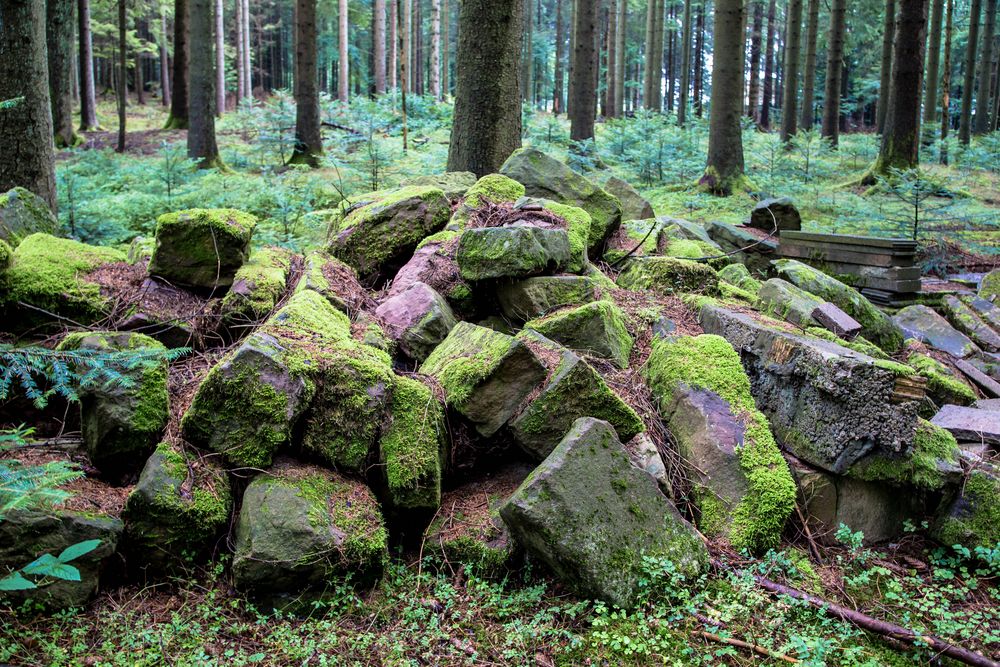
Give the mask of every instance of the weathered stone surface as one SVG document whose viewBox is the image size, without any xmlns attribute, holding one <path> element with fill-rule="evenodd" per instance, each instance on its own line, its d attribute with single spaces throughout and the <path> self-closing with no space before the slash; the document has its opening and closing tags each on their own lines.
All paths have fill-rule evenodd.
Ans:
<svg viewBox="0 0 1000 667">
<path fill-rule="evenodd" d="M 954 405 L 945 405 L 931 421 L 936 425 L 946 429 L 958 439 L 965 441 L 981 441 L 1000 446 L 1000 411 L 994 411 Z"/>
<path fill-rule="evenodd" d="M 526 331 L 517 337 L 535 350 L 541 347 L 535 357 L 552 360 L 548 365 L 549 375 L 541 392 L 530 401 L 511 422 L 511 429 L 515 439 L 524 450 L 538 460 L 544 459 L 556 446 L 575 421 L 581 417 L 593 417 L 610 423 L 622 441 L 628 441 L 645 428 L 639 415 L 609 388 L 597 372 L 576 354 L 534 332 Z"/>
<path fill-rule="evenodd" d="M 954 499 L 949 502 L 943 503 L 938 517 L 932 526 L 932 535 L 940 542 L 946 545 L 962 545 L 970 549 L 978 547 L 994 548 L 1000 540 L 1000 470 L 995 465 L 976 460 L 967 462 L 971 469 Z"/>
<path fill-rule="evenodd" d="M 121 519 L 112 516 L 59 510 L 42 512 L 38 511 L 15 510 L 6 514 L 0 524 L 0 570 L 5 574 L 11 569 L 22 568 L 44 554 L 59 556 L 64 549 L 88 540 L 101 540 L 96 549 L 70 562 L 80 573 L 79 581 L 55 580 L 39 588 L 0 593 L 0 599 L 15 606 L 22 601 L 30 599 L 52 610 L 82 606 L 94 597 L 100 586 L 101 573 L 114 555 L 123 530 Z"/>
<path fill-rule="evenodd" d="M 984 321 L 990 325 L 995 331 L 1000 332 L 1000 305 L 979 297 L 965 296 L 961 300 L 967 305 Z"/>
<path fill-rule="evenodd" d="M 473 186 L 469 188 L 460 204 L 454 211 L 446 228 L 447 231 L 461 232 L 478 211 L 489 204 L 510 204 L 516 202 L 525 195 L 525 189 L 523 185 L 501 174 L 489 174 L 476 181 Z"/>
<path fill-rule="evenodd" d="M 734 263 L 721 268 L 718 272 L 719 279 L 753 294 L 757 294 L 763 284 L 751 275 L 749 270 L 744 264 Z"/>
<path fill-rule="evenodd" d="M 707 551 L 702 541 L 661 492 L 652 476 L 634 465 L 609 424 L 592 418 L 582 418 L 577 421 L 559 444 L 500 509 L 500 515 L 517 540 L 533 555 L 548 564 L 561 579 L 582 595 L 594 597 L 624 608 L 634 607 L 643 570 L 643 557 L 669 559 L 683 575 L 691 577 L 702 571 L 707 562 Z"/>
<path fill-rule="evenodd" d="M 783 259 L 772 262 L 781 276 L 798 287 L 836 305 L 861 324 L 864 337 L 890 353 L 897 351 L 903 344 L 903 334 L 891 318 L 876 307 L 856 290 L 821 271 L 795 260 Z"/>
<path fill-rule="evenodd" d="M 1000 383 L 994 378 L 998 369 L 997 365 L 974 358 L 968 360 L 955 358 L 953 362 L 956 368 L 968 379 L 989 396 L 1000 397 Z"/>
<path fill-rule="evenodd" d="M 906 336 L 924 343 L 935 349 L 960 357 L 966 357 L 978 351 L 978 347 L 966 336 L 952 327 L 943 317 L 927 306 L 921 305 L 912 305 L 902 309 L 893 317 L 893 321 L 902 329 Z"/>
<path fill-rule="evenodd" d="M 23 187 L 15 187 L 0 196 L 0 240 L 7 242 L 11 248 L 16 248 L 25 237 L 35 233 L 58 235 L 59 223 L 43 199 Z"/>
<path fill-rule="evenodd" d="M 588 247 L 595 257 L 607 238 L 613 233 L 621 221 L 622 209 L 618 199 L 597 186 L 562 163 L 534 148 L 527 147 L 515 151 L 500 169 L 500 173 L 524 185 L 527 196 L 544 198 L 584 209 L 591 217 L 591 224 Z"/>
<path fill-rule="evenodd" d="M 663 224 L 656 219 L 645 219 L 641 220 L 625 220 L 607 241 L 603 257 L 606 262 L 619 262 L 652 255 L 659 254 L 658 245 Z"/>
<path fill-rule="evenodd" d="M 651 204 L 634 189 L 628 182 L 613 176 L 604 183 L 604 189 L 610 194 L 617 197 L 622 207 L 622 221 L 651 219 L 655 217 L 655 213 Z"/>
<path fill-rule="evenodd" d="M 318 250 L 306 254 L 301 278 L 295 288 L 295 292 L 312 291 L 322 295 L 334 308 L 350 315 L 361 309 L 365 296 L 364 289 L 361 285 L 353 268 L 322 250 Z"/>
<path fill-rule="evenodd" d="M 501 278 L 521 278 L 544 273 L 556 273 L 566 268 L 571 262 L 569 235 L 565 229 L 549 229 L 528 225 L 509 225 L 511 226 L 468 229 L 462 233 L 457 252 L 457 260 L 461 277 L 471 281 Z"/>
<path fill-rule="evenodd" d="M 920 419 L 915 432 L 913 450 L 901 455 L 888 455 L 875 452 L 861 459 L 846 472 L 847 476 L 862 480 L 883 483 L 912 490 L 916 488 L 937 491 L 953 486 L 960 481 L 962 472 L 959 466 L 959 446 L 954 436 L 946 430 L 930 422 Z"/>
<path fill-rule="evenodd" d="M 719 245 L 712 241 L 707 241 L 687 239 L 670 239 L 661 234 L 658 251 L 665 256 L 698 261 L 706 263 L 714 268 L 721 268 L 733 262 L 730 256 L 726 255 L 724 250 Z"/>
<path fill-rule="evenodd" d="M 718 290 L 718 276 L 715 270 L 705 264 L 668 257 L 648 257 L 629 262 L 628 267 L 618 276 L 618 285 L 624 289 L 637 290 L 651 290 L 662 295 L 670 295 L 687 292 L 713 294 Z"/>
<path fill-rule="evenodd" d="M 942 363 L 927 355 L 914 353 L 907 358 L 907 364 L 915 370 L 923 377 L 927 379 L 927 391 L 932 400 L 938 405 L 952 404 L 963 405 L 968 405 L 976 401 L 976 394 L 970 386 L 964 382 Z"/>
<path fill-rule="evenodd" d="M 763 283 L 758 293 L 759 300 L 763 310 L 769 314 L 803 328 L 817 325 L 811 314 L 825 301 L 780 278 L 772 278 Z"/>
<path fill-rule="evenodd" d="M 457 322 L 454 313 L 446 300 L 430 287 L 423 283 L 413 282 L 408 289 L 389 298 L 377 307 L 376 312 L 389 336 L 398 342 L 400 350 L 412 359 L 422 362 L 430 353 L 447 335 Z"/>
<path fill-rule="evenodd" d="M 996 398 L 992 399 L 982 399 L 975 401 L 974 406 L 976 408 L 989 411 L 1000 412 L 1000 398 Z"/>
<path fill-rule="evenodd" d="M 988 325 L 974 310 L 955 295 L 945 295 L 942 301 L 942 307 L 949 322 L 958 330 L 966 335 L 983 349 L 989 352 L 995 352 L 1000 351 L 1000 334 Z"/>
<path fill-rule="evenodd" d="M 391 298 L 404 292 L 415 283 L 420 282 L 429 286 L 450 301 L 454 307 L 469 310 L 475 305 L 470 286 L 461 278 L 456 258 L 456 254 L 459 241 L 459 233 L 444 231 L 426 238 L 420 245 L 408 262 L 398 271 L 393 279 L 387 294 Z"/>
<path fill-rule="evenodd" d="M 624 444 L 634 464 L 652 475 L 657 482 L 661 491 L 669 497 L 672 489 L 670 479 L 663 458 L 649 433 L 645 431 L 640 433 Z"/>
<path fill-rule="evenodd" d="M 710 221 L 705 226 L 706 231 L 714 242 L 715 242 L 736 261 L 744 264 L 756 273 L 769 273 L 769 260 L 777 248 L 777 236 L 764 239 L 759 238 L 751 232 L 739 227 L 718 221 Z"/>
<path fill-rule="evenodd" d="M 978 294 L 981 298 L 995 303 L 1000 301 L 1000 269 L 995 269 L 987 273 L 982 280 L 979 287 Z"/>
<path fill-rule="evenodd" d="M 81 419 L 84 443 L 91 463 L 103 473 L 109 475 L 135 472 L 160 438 L 168 418 L 167 362 L 163 360 L 144 369 L 122 370 L 122 374 L 131 380 L 131 386 L 116 384 L 95 384 L 81 390 Z M 59 350 L 116 351 L 132 351 L 136 354 L 156 354 L 165 351 L 164 346 L 151 338 L 141 334 L 122 332 L 81 332 L 70 334 L 60 342 Z"/>
<path fill-rule="evenodd" d="M 492 435 L 510 418 L 526 396 L 540 384 L 545 376 L 545 368 L 526 345 L 511 336 L 465 322 L 459 322 L 451 331 L 446 339 L 433 351 L 420 368 L 420 374 L 434 376 L 444 390 L 447 404 L 471 421 L 482 436 Z"/>
<path fill-rule="evenodd" d="M 801 216 L 790 198 L 782 197 L 762 200 L 753 208 L 748 225 L 769 232 L 776 230 L 779 235 L 781 231 L 801 231 Z"/>
<path fill-rule="evenodd" d="M 919 401 L 894 399 L 897 373 L 914 373 L 908 367 L 872 358 L 834 343 L 799 335 L 763 319 L 709 304 L 701 308 L 699 319 L 706 333 L 722 335 L 739 352 L 750 379 L 752 393 L 758 408 L 766 415 L 779 442 L 801 459 L 832 472 L 841 473 L 862 456 L 876 450 L 889 454 L 907 452 L 912 447 Z"/>
<path fill-rule="evenodd" d="M 252 253 L 249 261 L 237 270 L 231 287 L 221 302 L 221 314 L 224 325 L 231 327 L 245 327 L 260 321 L 268 316 L 285 292 L 292 262 L 292 255 L 289 251 L 271 247 L 258 250 Z"/>
<path fill-rule="evenodd" d="M 693 472 L 695 501 L 700 513 L 699 529 L 705 534 L 726 536 L 737 547 L 760 552 L 774 547 L 779 543 L 784 524 L 794 508 L 795 490 L 794 484 L 765 418 L 755 407 L 749 380 L 733 347 L 720 336 L 704 335 L 670 340 L 654 339 L 646 370 L 648 384 L 659 405 L 660 412 L 678 446 L 678 451 L 690 464 Z"/>
<path fill-rule="evenodd" d="M 124 515 L 126 526 L 130 567 L 149 570 L 151 574 L 180 565 L 186 556 L 202 557 L 207 555 L 228 525 L 233 503 L 229 480 L 224 470 L 210 458 L 199 458 L 173 445 L 161 443 L 146 462 L 137 484 L 127 499 Z"/>
<path fill-rule="evenodd" d="M 497 298 L 504 316 L 516 321 L 523 321 L 540 317 L 561 307 L 582 305 L 599 299 L 603 293 L 598 281 L 588 276 L 539 276 L 497 286 Z"/>
<path fill-rule="evenodd" d="M 624 315 L 619 307 L 609 300 L 600 300 L 576 307 L 570 307 L 525 323 L 525 329 L 533 330 L 579 353 L 609 359 L 622 368 L 627 367 L 634 342 L 626 327 Z"/>
<path fill-rule="evenodd" d="M 176 287 L 157 277 L 147 277 L 142 283 L 130 315 L 115 323 L 115 329 L 146 334 L 168 348 L 189 347 L 200 349 L 204 347 L 206 330 L 215 330 L 217 322 L 210 318 L 221 302 L 216 298 L 204 298 L 184 288 Z"/>
<path fill-rule="evenodd" d="M 704 225 L 683 219 L 675 218 L 664 216 L 660 216 L 656 218 L 661 227 L 659 243 L 668 239 L 682 239 L 697 240 L 715 243 L 710 235 Z"/>
<path fill-rule="evenodd" d="M 445 173 L 417 176 L 406 180 L 401 183 L 401 187 L 417 186 L 422 187 L 433 187 L 441 190 L 450 200 L 460 199 L 477 181 L 476 175 L 471 172 L 443 172 Z"/>
<path fill-rule="evenodd" d="M 236 551 L 233 561 L 233 579 L 237 588 L 253 597 L 278 607 L 287 607 L 298 601 L 316 600 L 335 593 L 336 584 L 348 581 L 353 585 L 368 586 L 380 576 L 387 558 L 387 535 L 377 501 L 363 484 L 323 469 L 282 460 L 269 471 L 254 478 L 245 491 L 236 529 Z"/>
<path fill-rule="evenodd" d="M 155 235 L 156 244 L 148 266 L 149 273 L 173 283 L 204 289 L 223 290 L 232 285 L 236 272 L 247 260 L 250 254 L 250 243 L 257 221 L 255 216 L 233 209 L 191 209 L 165 214 L 158 218 Z"/>
<path fill-rule="evenodd" d="M 450 201 L 443 191 L 434 187 L 415 186 L 395 190 L 374 192 L 352 198 L 343 202 L 330 219 L 327 237 L 327 248 L 329 252 L 355 269 L 363 281 L 387 280 L 407 261 L 421 240 L 446 226 L 451 213 Z"/>
<path fill-rule="evenodd" d="M 813 311 L 812 318 L 819 324 L 839 337 L 850 340 L 855 338 L 863 329 L 860 323 L 834 304 L 829 302 L 825 302 Z"/>
</svg>

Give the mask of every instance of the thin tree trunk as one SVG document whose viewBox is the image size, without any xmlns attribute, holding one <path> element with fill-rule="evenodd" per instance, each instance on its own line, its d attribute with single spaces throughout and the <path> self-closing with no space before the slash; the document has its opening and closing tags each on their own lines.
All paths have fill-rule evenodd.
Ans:
<svg viewBox="0 0 1000 667">
<path fill-rule="evenodd" d="M 137 49 L 133 54 L 134 59 L 133 68 L 133 79 L 136 92 L 137 104 L 142 105 L 146 105 L 145 88 L 145 80 L 143 74 L 142 55 Z"/>
<path fill-rule="evenodd" d="M 187 138 L 188 157 L 197 160 L 199 168 L 220 168 L 224 167 L 220 157 L 216 140 L 214 107 L 215 99 L 215 82 L 212 38 L 213 34 L 213 0 L 190 0 L 190 89 L 188 113 L 189 127 Z"/>
<path fill-rule="evenodd" d="M 692 22 L 692 4 L 695 0 L 684 0 L 684 10 L 682 30 L 681 63 L 681 83 L 677 119 L 680 126 L 685 126 L 689 102 L 689 95 L 691 79 L 691 46 L 693 29 Z"/>
<path fill-rule="evenodd" d="M 402 44 L 400 48 L 405 52 L 405 60 L 408 79 L 406 85 L 407 91 L 411 91 L 415 90 L 414 84 L 415 79 L 411 71 L 416 68 L 416 63 L 414 63 L 414 53 L 412 35 L 412 2 L 415 0 L 400 0 L 401 5 L 400 7 L 402 22 L 401 32 Z M 401 72 L 403 68 L 401 59 Z"/>
<path fill-rule="evenodd" d="M 398 55 L 399 50 L 398 45 L 398 25 L 399 21 L 398 6 L 399 0 L 389 0 L 389 5 L 388 9 L 389 13 L 389 31 L 388 43 L 389 49 L 388 62 L 389 64 L 388 69 L 389 87 L 394 90 L 398 87 L 398 70 L 399 66 Z"/>
<path fill-rule="evenodd" d="M 745 187 L 744 164 L 741 120 L 743 112 L 744 51 L 745 39 L 745 0 L 716 0 L 714 18 L 714 37 L 715 43 L 712 73 L 711 105 L 707 167 L 700 183 L 710 191 L 720 195 L 727 195 Z"/>
<path fill-rule="evenodd" d="M 524 26 L 521 61 L 521 99 L 524 101 L 530 101 L 530 93 L 532 84 L 533 72 L 533 60 L 532 56 L 533 46 L 534 13 L 530 7 L 531 0 L 523 0 L 530 5 L 523 12 Z"/>
<path fill-rule="evenodd" d="M 753 0 L 753 19 L 750 40 L 750 60 L 749 67 L 750 73 L 746 113 L 749 118 L 757 119 L 757 104 L 760 91 L 760 80 L 761 46 L 763 29 L 764 11 L 762 0 Z"/>
<path fill-rule="evenodd" d="M 290 160 L 290 164 L 305 164 L 314 168 L 320 166 L 323 149 L 321 134 L 320 119 L 317 52 L 316 0 L 296 0 L 295 25 L 296 30 L 293 92 L 296 104 L 295 148 Z"/>
<path fill-rule="evenodd" d="M 942 95 L 941 102 L 940 147 L 939 160 L 941 164 L 948 165 L 948 146 L 947 141 L 950 125 L 950 95 L 953 27 L 954 0 L 947 0 L 945 35 L 941 91 Z"/>
<path fill-rule="evenodd" d="M 764 63 L 764 75 L 762 87 L 762 101 L 758 117 L 759 126 L 765 130 L 770 130 L 770 114 L 774 83 L 775 46 L 776 26 L 776 0 L 769 0 L 768 11 L 768 26 L 766 39 Z"/>
<path fill-rule="evenodd" d="M 373 32 L 375 76 L 375 95 L 383 95 L 386 91 L 386 9 L 385 0 L 374 0 L 374 19 Z"/>
<path fill-rule="evenodd" d="M 447 167 L 449 171 L 471 171 L 479 177 L 496 172 L 511 153 L 521 145 L 521 110 L 519 101 L 519 57 L 522 48 L 523 12 L 522 0 L 463 0 L 459 5 L 458 44 L 456 51 L 456 84 L 454 118 Z M 483 44 L 491 45 L 490 49 L 481 48 Z"/>
<path fill-rule="evenodd" d="M 789 0 L 786 34 L 787 40 L 785 48 L 782 115 L 780 133 L 781 142 L 787 144 L 797 131 L 798 75 L 798 70 L 800 58 L 802 11 L 802 0 Z"/>
<path fill-rule="evenodd" d="M 174 0 L 174 55 L 172 85 L 172 95 L 170 112 L 165 129 L 183 129 L 189 127 L 188 105 L 189 89 L 188 70 L 190 55 L 190 46 L 188 38 L 189 6 L 189 0 Z"/>
<path fill-rule="evenodd" d="M 572 106 L 574 98 L 574 91 L 575 79 L 574 75 L 575 67 L 577 33 L 576 28 L 576 19 L 578 12 L 578 7 L 580 0 L 572 0 L 572 10 L 570 16 L 570 33 L 569 37 L 570 41 L 567 61 L 568 79 L 567 88 L 568 88 L 565 108 L 568 115 L 572 113 Z"/>
<path fill-rule="evenodd" d="M 223 0 L 215 0 L 215 32 L 216 64 L 216 116 L 221 116 L 226 107 L 225 51 L 225 33 Z"/>
<path fill-rule="evenodd" d="M 652 86 L 653 68 L 652 61 L 655 48 L 655 27 L 656 21 L 655 16 L 658 0 L 648 0 L 646 4 L 647 8 L 646 16 L 644 50 L 643 67 L 643 90 L 642 103 L 645 108 L 650 108 L 650 101 L 652 94 L 651 90 Z"/>
<path fill-rule="evenodd" d="M 96 100 L 92 35 L 90 27 L 90 0 L 78 0 L 78 29 L 81 84 L 81 118 L 80 131 L 98 130 L 98 123 L 96 113 Z"/>
<path fill-rule="evenodd" d="M 431 42 L 429 83 L 430 85 L 430 94 L 437 100 L 442 100 L 440 79 L 441 67 L 441 0 L 431 0 Z"/>
<path fill-rule="evenodd" d="M 399 42 L 397 47 L 398 51 L 399 72 L 398 73 L 401 97 L 402 143 L 404 154 L 408 149 L 407 102 L 407 94 L 410 88 L 409 69 L 410 60 L 408 47 L 409 39 L 408 21 L 406 17 L 409 0 L 398 0 L 403 4 L 399 6 L 397 31 Z"/>
<path fill-rule="evenodd" d="M 617 4 L 618 0 L 609 0 L 607 11 L 608 22 L 606 48 L 607 54 L 605 84 L 605 95 L 604 108 L 606 117 L 613 118 L 617 116 L 615 99 L 617 84 L 615 79 L 617 72 L 616 50 L 617 38 L 617 23 L 618 17 Z"/>
<path fill-rule="evenodd" d="M 983 31 L 981 54 L 979 58 L 979 76 L 974 131 L 978 135 L 985 134 L 990 131 L 990 108 L 992 100 L 992 74 L 994 39 L 997 9 L 997 0 L 986 0 L 984 33 Z"/>
<path fill-rule="evenodd" d="M 571 139 L 576 142 L 594 138 L 594 127 L 596 111 L 595 44 L 596 22 L 596 0 L 578 0 L 575 21 L 576 39 L 573 76 L 573 97 L 570 114 L 571 128 Z"/>
<path fill-rule="evenodd" d="M 235 0 L 235 14 L 236 40 L 236 53 L 235 64 L 237 84 L 236 102 L 238 106 L 246 96 L 243 48 L 244 50 L 243 28 L 243 5 L 242 0 Z"/>
<path fill-rule="evenodd" d="M 924 127 L 925 141 L 928 143 L 933 140 L 934 124 L 937 119 L 938 103 L 938 85 L 940 73 L 940 55 L 942 22 L 944 5 L 944 0 L 930 0 L 932 4 L 927 60 L 924 109 Z"/>
<path fill-rule="evenodd" d="M 615 113 L 616 117 L 624 116 L 625 94 L 626 60 L 626 45 L 628 14 L 628 0 L 620 0 L 617 7 L 618 15 L 616 22 L 615 45 L 616 56 L 615 65 L 616 69 L 615 80 Z"/>
<path fill-rule="evenodd" d="M 665 100 L 665 111 L 672 114 L 674 110 L 674 102 L 676 90 L 676 54 L 677 42 L 676 23 L 676 3 L 671 0 L 669 10 L 670 28 L 666 38 L 667 42 L 665 51 L 664 66 L 667 82 Z"/>
<path fill-rule="evenodd" d="M 127 27 L 126 0 L 118 0 L 118 79 L 116 88 L 118 116 L 118 131 L 116 151 L 124 154 L 126 147 L 126 112 L 127 90 Z"/>
<path fill-rule="evenodd" d="M 0 0 L 0 101 L 19 100 L 15 105 L 0 112 L 0 143 L 3 147 L 3 158 L 0 162 L 0 193 L 20 185 L 43 198 L 52 210 L 56 212 L 56 188 L 54 166 L 53 136 L 46 54 L 46 9 L 43 0 Z"/>
<path fill-rule="evenodd" d="M 72 73 L 73 31 L 73 15 L 74 3 L 70 0 L 48 0 L 47 5 L 47 44 L 48 84 L 50 89 L 51 112 L 56 147 L 61 148 L 74 146 L 80 141 L 74 130 L 73 108 L 71 78 Z"/>
<path fill-rule="evenodd" d="M 838 146 L 840 127 L 840 103 L 842 90 L 843 57 L 846 22 L 847 0 L 832 0 L 831 11 L 831 25 L 828 43 L 828 54 L 824 95 L 824 108 L 821 134 L 834 146 Z M 881 95 L 888 95 L 888 91 L 881 91 Z"/>
<path fill-rule="evenodd" d="M 695 117 L 702 117 L 703 107 L 704 56 L 705 32 L 705 9 L 704 0 L 696 7 L 695 34 L 694 71 L 694 81 L 693 102 Z M 739 99 L 742 100 L 742 87 L 739 93 Z"/>
<path fill-rule="evenodd" d="M 655 17 L 653 62 L 651 66 L 651 72 L 652 78 L 650 88 L 651 96 L 650 100 L 651 108 L 658 112 L 662 111 L 663 94 L 662 89 L 664 38 L 664 24 L 665 0 L 656 0 L 657 5 Z"/>
<path fill-rule="evenodd" d="M 564 0 L 555 0 L 556 7 L 555 46 L 555 56 L 553 86 L 553 114 L 558 115 L 564 111 L 563 95 L 564 81 L 564 70 L 563 61 L 565 56 L 564 43 L 566 38 L 564 25 L 563 8 Z"/>
<path fill-rule="evenodd" d="M 819 7 L 819 0 L 808 0 L 806 48 L 803 82 L 802 104 L 800 112 L 800 129 L 807 130 L 812 129 L 815 120 L 814 99 L 817 51 Z"/>
<path fill-rule="evenodd" d="M 441 53 L 442 66 L 441 73 L 441 100 L 447 100 L 450 95 L 450 23 L 450 4 L 449 0 L 441 0 L 442 4 L 442 30 Z"/>
<path fill-rule="evenodd" d="M 967 49 L 966 54 L 959 125 L 959 142 L 968 146 L 971 137 L 973 92 L 977 60 L 976 59 L 981 9 L 981 0 L 971 0 L 969 21 Z"/>
<path fill-rule="evenodd" d="M 253 97 L 253 88 L 252 73 L 250 25 L 251 27 L 249 0 L 236 0 L 243 3 L 243 17 L 244 27 L 243 31 L 244 47 L 243 51 L 245 60 L 244 65 L 244 72 L 245 80 L 244 85 L 246 97 Z"/>
<path fill-rule="evenodd" d="M 879 133 L 883 133 L 890 89 L 892 73 L 892 52 L 896 21 L 896 0 L 885 0 L 882 49 L 881 56 L 879 94 L 876 111 L 876 128 Z"/>
<path fill-rule="evenodd" d="M 343 104 L 348 104 L 350 100 L 349 78 L 350 74 L 349 63 L 349 25 L 348 0 L 339 0 L 338 20 L 339 30 L 338 88 L 338 100 Z M 312 29 L 315 30 L 314 20 Z"/>
</svg>

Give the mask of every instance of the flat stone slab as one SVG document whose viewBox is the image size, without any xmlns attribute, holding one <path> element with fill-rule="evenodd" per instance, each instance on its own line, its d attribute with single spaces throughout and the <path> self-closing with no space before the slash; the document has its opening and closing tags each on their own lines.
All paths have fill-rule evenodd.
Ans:
<svg viewBox="0 0 1000 667">
<path fill-rule="evenodd" d="M 1000 398 L 993 399 L 982 399 L 975 402 L 974 407 L 983 410 L 998 412 L 1000 412 Z"/>
<path fill-rule="evenodd" d="M 862 331 L 862 325 L 833 303 L 827 302 L 812 311 L 812 318 L 824 327 L 839 337 L 850 340 L 857 336 Z"/>
<path fill-rule="evenodd" d="M 929 346 L 957 357 L 967 357 L 980 349 L 965 335 L 950 325 L 946 319 L 927 306 L 921 305 L 914 305 L 901 309 L 892 319 L 903 331 L 907 338 L 912 338 L 924 343 Z"/>
<path fill-rule="evenodd" d="M 957 369 L 963 373 L 970 380 L 988 394 L 994 397 L 1000 397 L 1000 384 L 995 380 L 971 363 L 961 359 L 955 359 L 954 363 Z"/>
<path fill-rule="evenodd" d="M 951 405 L 945 405 L 931 421 L 935 424 L 949 431 L 958 439 L 964 441 L 982 441 L 996 445 L 1000 445 L 1000 411 L 987 410 Z"/>
</svg>

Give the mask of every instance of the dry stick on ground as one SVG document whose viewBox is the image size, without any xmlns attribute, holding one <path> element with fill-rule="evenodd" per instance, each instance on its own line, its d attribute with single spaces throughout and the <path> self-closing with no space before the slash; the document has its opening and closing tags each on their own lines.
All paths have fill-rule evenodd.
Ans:
<svg viewBox="0 0 1000 667">
<path fill-rule="evenodd" d="M 695 634 L 708 640 L 732 646 L 747 649 L 759 655 L 792 664 L 799 664 L 800 660 L 791 657 L 771 650 L 765 647 L 753 644 L 736 639 L 723 637 L 713 633 L 705 631 L 696 631 Z"/>
</svg>

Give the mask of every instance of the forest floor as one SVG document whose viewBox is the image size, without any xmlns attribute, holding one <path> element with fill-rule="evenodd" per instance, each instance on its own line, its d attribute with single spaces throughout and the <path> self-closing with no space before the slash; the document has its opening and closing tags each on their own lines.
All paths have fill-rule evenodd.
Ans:
<svg viewBox="0 0 1000 667">
<path fill-rule="evenodd" d="M 763 591 L 753 580 L 758 574 L 1000 659 L 1000 550 L 967 551 L 938 547 L 921 538 L 921 526 L 909 526 L 905 539 L 874 549 L 863 548 L 861 535 L 844 530 L 822 543 L 791 526 L 780 550 L 755 560 L 730 552 L 698 582 L 687 582 L 651 563 L 643 603 L 630 613 L 574 597 L 548 576 L 530 568 L 502 580 L 485 579 L 416 553 L 398 553 L 377 588 L 359 591 L 345 585 L 308 617 L 291 617 L 252 607 L 230 587 L 226 554 L 166 582 L 107 590 L 88 608 L 45 617 L 28 608 L 0 614 L 0 664 L 167 665 L 641 665 L 949 665 L 926 648 L 887 643 L 808 605 Z M 325 116 L 347 130 L 327 128 L 327 165 L 315 171 L 283 167 L 291 148 L 295 111 L 287 97 L 282 95 L 226 115 L 217 124 L 226 171 L 197 172 L 185 157 L 184 132 L 159 130 L 167 114 L 155 101 L 130 107 L 127 153 L 114 154 L 115 131 L 89 133 L 85 146 L 59 155 L 60 218 L 75 237 L 94 244 L 128 244 L 136 234 L 151 234 L 157 215 L 180 208 L 229 206 L 254 212 L 263 220 L 254 243 L 283 245 L 300 252 L 321 242 L 325 232 L 321 211 L 348 196 L 445 169 L 450 107 L 415 98 L 410 106 L 409 148 L 404 152 L 391 101 L 357 101 L 348 111 L 330 105 Z M 951 166 L 928 164 L 919 177 L 910 175 L 873 192 L 840 186 L 872 162 L 879 146 L 873 135 L 846 135 L 835 152 L 813 132 L 801 133 L 788 151 L 774 137 L 748 127 L 745 135 L 747 170 L 760 194 L 793 197 L 809 230 L 919 237 L 926 271 L 982 270 L 1000 264 L 1000 136 L 984 137 L 965 149 L 949 143 Z M 697 220 L 743 221 L 757 200 L 747 194 L 719 199 L 696 189 L 707 145 L 707 122 L 698 118 L 683 131 L 664 118 L 646 115 L 599 125 L 597 144 L 570 155 L 566 121 L 547 114 L 525 114 L 525 140 L 585 171 L 602 165 L 635 185 L 654 205 L 658 214 Z M 102 103 L 99 116 L 105 128 L 114 128 L 113 107 Z M 924 154 L 936 158 L 941 147 L 933 145 Z"/>
</svg>

